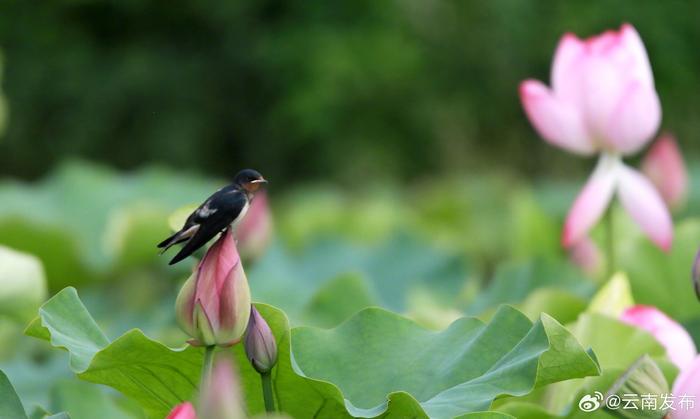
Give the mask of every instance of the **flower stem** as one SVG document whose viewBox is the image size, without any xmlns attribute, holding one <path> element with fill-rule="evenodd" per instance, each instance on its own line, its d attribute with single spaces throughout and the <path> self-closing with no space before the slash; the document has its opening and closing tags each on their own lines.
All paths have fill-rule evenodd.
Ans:
<svg viewBox="0 0 700 419">
<path fill-rule="evenodd" d="M 213 364 L 215 345 L 206 346 L 203 360 L 201 378 L 201 382 L 203 386 L 208 380 L 211 374 Z"/>
<path fill-rule="evenodd" d="M 610 279 L 615 272 L 616 267 L 614 226 L 613 205 L 611 204 L 606 211 L 605 216 L 605 225 L 606 233 L 605 244 L 607 262 L 606 267 L 606 281 Z"/>
<path fill-rule="evenodd" d="M 261 373 L 262 389 L 266 412 L 275 412 L 275 406 L 272 388 L 271 374 L 268 371 L 267 373 Z"/>
</svg>

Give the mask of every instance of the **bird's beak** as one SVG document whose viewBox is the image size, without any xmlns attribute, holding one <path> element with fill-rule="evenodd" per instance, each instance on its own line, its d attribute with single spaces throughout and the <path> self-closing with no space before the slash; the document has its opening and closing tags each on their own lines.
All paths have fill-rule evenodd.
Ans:
<svg viewBox="0 0 700 419">
<path fill-rule="evenodd" d="M 257 179 L 250 182 L 252 184 L 266 184 L 269 182 L 265 179 Z"/>
</svg>

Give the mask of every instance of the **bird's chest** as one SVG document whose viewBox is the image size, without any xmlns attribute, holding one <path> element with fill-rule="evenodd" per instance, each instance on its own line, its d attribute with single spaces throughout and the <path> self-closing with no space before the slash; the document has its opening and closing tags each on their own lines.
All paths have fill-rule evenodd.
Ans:
<svg viewBox="0 0 700 419">
<path fill-rule="evenodd" d="M 235 229 L 238 226 L 245 216 L 249 209 L 250 204 L 248 200 L 245 204 L 238 215 L 231 223 L 231 227 Z"/>
</svg>

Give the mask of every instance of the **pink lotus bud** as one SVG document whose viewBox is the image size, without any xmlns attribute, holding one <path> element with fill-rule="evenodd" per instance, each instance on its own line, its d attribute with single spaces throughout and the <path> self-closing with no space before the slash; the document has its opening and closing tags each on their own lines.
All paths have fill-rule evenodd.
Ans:
<svg viewBox="0 0 700 419">
<path fill-rule="evenodd" d="M 671 134 L 664 134 L 654 143 L 647 153 L 642 163 L 642 170 L 657 188 L 668 206 L 675 209 L 681 207 L 685 202 L 688 186 L 688 177 L 686 167 L 682 155 L 675 139 Z"/>
<path fill-rule="evenodd" d="M 669 359 L 682 370 L 690 364 L 698 353 L 692 339 L 686 330 L 679 324 L 655 307 L 640 305 L 636 305 L 625 310 L 620 316 L 620 320 L 626 323 L 640 328 L 652 334 L 665 348 Z"/>
<path fill-rule="evenodd" d="M 586 235 L 585 237 L 574 244 L 569 250 L 569 258 L 573 264 L 577 266 L 587 274 L 590 275 L 597 275 L 602 270 L 602 255 L 600 250 L 596 243 Z"/>
<path fill-rule="evenodd" d="M 674 383 L 672 391 L 674 398 L 674 410 L 670 411 L 670 419 L 697 419 L 700 415 L 700 357 L 696 357 L 690 364 L 683 368 Z M 683 399 L 687 402 L 685 405 Z"/>
<path fill-rule="evenodd" d="M 200 396 L 199 409 L 203 419 L 242 419 L 246 417 L 242 407 L 243 403 L 241 396 L 241 392 L 238 380 L 231 363 L 223 358 L 221 358 L 216 361 L 210 378 L 203 387 Z"/>
<path fill-rule="evenodd" d="M 268 202 L 266 191 L 260 191 L 254 197 L 248 211 L 236 230 L 236 237 L 242 258 L 247 261 L 254 260 L 261 256 L 270 242 L 272 237 L 273 231 L 272 217 Z"/>
<path fill-rule="evenodd" d="M 166 419 L 197 419 L 197 416 L 193 406 L 190 402 L 185 402 L 176 406 L 169 414 Z"/>
<path fill-rule="evenodd" d="M 176 302 L 176 310 L 178 322 L 183 330 L 192 337 L 191 344 L 201 346 L 221 345 L 226 346 L 237 343 L 245 332 L 250 314 L 251 300 L 249 287 L 231 231 L 227 229 L 209 249 L 181 290 Z"/>
<path fill-rule="evenodd" d="M 254 368 L 261 374 L 267 373 L 273 368 L 277 361 L 277 348 L 275 338 L 268 324 L 253 305 L 251 308 L 251 314 L 247 332 L 245 339 L 245 348 L 247 356 Z"/>
</svg>

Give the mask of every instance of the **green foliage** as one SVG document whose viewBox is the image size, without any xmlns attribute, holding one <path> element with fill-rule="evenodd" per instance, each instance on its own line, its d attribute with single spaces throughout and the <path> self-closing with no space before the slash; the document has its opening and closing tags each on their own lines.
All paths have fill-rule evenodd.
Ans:
<svg viewBox="0 0 700 419">
<path fill-rule="evenodd" d="M 464 276 L 513 255 L 525 259 L 534 255 L 557 259 L 562 253 L 546 238 L 554 234 L 551 210 L 539 205 L 521 185 L 501 176 L 473 178 L 419 186 L 417 195 L 399 193 L 394 189 L 373 190 L 347 197 L 332 189 L 303 189 L 275 196 L 275 223 L 283 243 L 291 249 L 281 251 L 293 260 L 299 253 L 304 261 L 326 242 L 341 242 L 330 246 L 339 254 L 326 264 L 331 265 L 340 259 L 340 266 L 321 280 L 349 271 L 366 272 L 366 268 L 353 266 L 354 253 L 367 253 L 366 244 L 387 249 L 381 256 L 388 258 L 387 271 L 400 269 L 399 254 L 426 266 L 433 255 L 438 260 L 453 259 L 464 268 L 446 268 Z M 166 221 L 174 209 L 199 202 L 221 183 L 160 169 L 147 169 L 124 177 L 98 166 L 74 162 L 65 164 L 44 180 L 33 184 L 0 182 L 0 232 L 2 243 L 38 256 L 44 264 L 51 289 L 55 291 L 66 285 L 77 285 L 109 279 L 134 270 L 163 267 L 165 261 L 159 259 L 152 246 L 169 232 Z M 183 273 L 179 267 L 162 272 L 165 277 Z M 381 304 L 394 297 L 386 297 L 386 290 L 378 289 Z M 388 307 L 400 310 L 405 304 L 390 301 Z M 466 253 L 469 257 L 454 258 L 456 253 Z M 430 252 L 425 257 L 420 254 L 424 247 Z M 274 248 L 269 258 L 278 257 Z M 454 290 L 447 286 L 444 296 Z M 408 244 L 402 244 L 403 238 L 408 236 Z M 350 254 L 347 262 L 342 251 Z M 467 198 L 479 195 L 479 201 Z"/>
<path fill-rule="evenodd" d="M 55 411 L 65 411 L 70 412 L 71 419 L 95 419 L 95 415 L 99 412 L 100 419 L 125 419 L 133 417 L 122 410 L 111 397 L 106 394 L 100 387 L 87 383 L 74 380 L 64 380 L 57 382 L 52 392 L 52 409 Z"/>
<path fill-rule="evenodd" d="M 674 248 L 668 255 L 654 249 L 625 215 L 616 216 L 621 274 L 601 287 L 568 262 L 558 244 L 560 220 L 575 187 L 545 183 L 532 188 L 500 176 L 447 180 L 441 185 L 418 185 L 407 193 L 393 188 L 370 190 L 352 196 L 332 189 L 304 189 L 274 198 L 276 238 L 260 260 L 244 264 L 257 306 L 276 335 L 280 359 L 272 374 L 278 406 L 294 417 L 417 417 L 610 419 L 603 411 L 583 417 L 576 404 L 582 395 L 608 389 L 642 354 L 649 354 L 671 384 L 678 372 L 667 359 L 663 348 L 651 335 L 615 320 L 619 313 L 634 302 L 657 305 L 700 337 L 700 317 L 688 276 L 700 234 L 697 219 L 677 221 Z M 67 350 L 69 370 L 61 351 L 50 352 L 47 344 L 17 337 L 17 331 L 0 323 L 0 366 L 10 378 L 33 419 L 48 416 L 38 405 L 69 412 L 75 418 L 93 419 L 96 410 L 106 419 L 162 417 L 178 402 L 196 399 L 202 358 L 201 348 L 171 349 L 186 339 L 175 327 L 172 308 L 179 281 L 187 275 L 187 264 L 165 271 L 166 258 L 158 258 L 154 244 L 167 234 L 170 210 L 201 200 L 217 182 L 148 169 L 125 177 L 85 164 L 70 164 L 36 185 L 0 184 L 0 226 L 2 241 L 32 252 L 45 264 L 52 289 L 65 281 L 79 285 L 85 306 L 72 288 L 62 290 L 45 303 L 25 333 Z M 259 376 L 248 363 L 241 344 L 224 351 L 234 357 L 250 414 L 263 413 Z"/>
<path fill-rule="evenodd" d="M 305 307 L 300 317 L 304 320 L 303 324 L 326 328 L 334 327 L 364 308 L 377 305 L 377 298 L 372 295 L 363 276 L 352 274 L 338 276 L 319 287 L 319 288 Z"/>
<path fill-rule="evenodd" d="M 638 303 L 655 305 L 664 312 L 681 321 L 685 321 L 700 317 L 700 307 L 691 287 L 691 268 L 697 251 L 700 234 L 700 220 L 692 218 L 676 223 L 673 246 L 669 253 L 663 253 L 641 237 L 633 242 L 620 257 L 620 263 L 628 273 L 634 297 Z"/>
<path fill-rule="evenodd" d="M 394 398 L 401 403 L 418 403 L 430 417 L 446 418 L 472 411 L 487 410 L 494 399 L 501 395 L 525 395 L 535 387 L 562 380 L 598 374 L 598 365 L 564 328 L 546 314 L 534 325 L 522 314 L 506 306 L 501 309 L 487 325 L 471 317 L 460 319 L 443 332 L 434 332 L 422 329 L 410 321 L 377 309 L 365 310 L 335 329 L 325 330 L 304 327 L 293 330 L 295 360 L 303 375 L 335 383 L 344 394 L 349 412 L 354 416 L 376 416 L 392 410 Z"/>
<path fill-rule="evenodd" d="M 259 310 L 273 330 L 280 351 L 279 362 L 272 375 L 280 409 L 296 417 L 346 417 L 350 415 L 388 415 L 405 416 L 409 411 L 421 416 L 446 417 L 488 409 L 494 398 L 503 395 L 526 395 L 536 387 L 563 380 L 599 374 L 598 364 L 561 325 L 544 314 L 535 325 L 515 309 L 503 307 L 488 325 L 474 318 L 462 318 L 442 332 L 427 331 L 408 319 L 380 309 L 365 309 L 335 329 L 296 328 L 290 331 L 286 315 L 270 306 L 258 305 Z M 83 380 L 110 386 L 138 402 L 151 417 L 162 417 L 176 404 L 194 397 L 202 361 L 202 350 L 192 347 L 182 350 L 170 349 L 146 337 L 138 330 L 130 331 L 110 343 L 84 308 L 74 289 L 68 288 L 50 299 L 40 310 L 40 316 L 28 327 L 27 334 L 50 340 L 52 345 L 69 350 L 72 369 Z M 238 345 L 233 350 L 239 366 L 250 413 L 263 412 L 262 400 L 256 390 L 260 378 L 245 359 L 242 347 Z M 62 400 L 74 398 L 69 387 L 61 390 Z M 112 405 L 110 401 L 99 395 L 91 402 Z M 77 410 L 88 408 L 79 404 Z"/>
<path fill-rule="evenodd" d="M 587 299 L 591 296 L 595 288 L 594 283 L 571 265 L 564 262 L 550 259 L 537 258 L 521 262 L 509 262 L 501 264 L 497 269 L 491 281 L 466 309 L 468 313 L 476 315 L 491 311 L 500 304 L 518 304 L 536 316 L 539 312 L 544 311 L 555 316 L 560 321 L 573 320 L 585 308 Z"/>
<path fill-rule="evenodd" d="M 215 186 L 214 182 L 158 169 L 145 170 L 131 176 L 121 177 L 106 169 L 82 163 L 68 163 L 42 182 L 30 186 L 5 181 L 0 184 L 0 234 L 3 244 L 37 255 L 44 263 L 50 283 L 54 289 L 67 284 L 79 284 L 109 272 L 153 262 L 155 255 L 153 245 L 169 232 L 166 221 L 169 212 L 185 203 L 202 200 Z"/>
<path fill-rule="evenodd" d="M 9 111 L 6 98 L 5 97 L 2 90 L 0 90 L 0 137 L 1 139 L 6 129 L 8 118 L 8 111 Z M 0 82 L 2 82 L 4 66 L 4 57 L 1 50 L 0 52 Z"/>
<path fill-rule="evenodd" d="M 0 417 L 6 419 L 19 419 L 23 418 L 26 419 L 27 417 L 21 402 L 7 376 L 0 370 Z"/>
<path fill-rule="evenodd" d="M 52 345 L 69 350 L 71 368 L 77 371 L 85 371 L 94 355 L 109 344 L 109 340 L 99 328 L 85 307 L 80 303 L 76 290 L 72 288 L 67 288 L 49 299 L 39 310 L 39 315 L 27 328 L 25 333 L 30 336 L 51 341 Z"/>
<path fill-rule="evenodd" d="M 112 342 L 108 340 L 87 311 L 73 288 L 67 288 L 54 296 L 42 306 L 39 316 L 26 330 L 28 335 L 49 340 L 53 346 L 68 349 L 71 367 L 80 378 L 90 382 L 108 385 L 141 403 L 145 411 L 154 417 L 164 417 L 174 405 L 191 398 L 197 384 L 202 362 L 202 351 L 191 347 L 185 350 L 173 350 L 147 337 L 139 330 L 131 330 Z"/>
<path fill-rule="evenodd" d="M 0 316 L 8 316 L 20 323 L 24 323 L 33 317 L 36 310 L 46 297 L 47 291 L 46 280 L 41 262 L 34 256 L 22 253 L 0 245 Z"/>
<path fill-rule="evenodd" d="M 634 300 L 631 291 L 631 287 L 628 279 L 626 275 L 622 273 L 617 273 L 605 284 L 599 290 L 590 302 L 588 311 L 607 315 L 616 318 L 620 316 L 624 311 L 634 305 Z"/>
<path fill-rule="evenodd" d="M 698 85 L 695 45 L 699 35 L 692 2 L 643 2 L 632 8 L 616 0 L 600 0 L 594 8 L 585 2 L 563 6 L 534 0 L 430 3 L 361 1 L 343 5 L 333 2 L 291 4 L 249 0 L 230 4 L 212 1 L 190 2 L 179 0 L 167 7 L 155 2 L 58 1 L 32 7 L 22 2 L 8 2 L 0 16 L 0 36 L 5 57 L 3 87 L 13 115 L 0 151 L 3 172 L 36 176 L 67 156 L 79 155 L 130 168 L 146 162 L 163 161 L 174 167 L 197 168 L 230 177 L 234 167 L 253 165 L 279 183 L 315 177 L 343 179 L 350 183 L 359 178 L 433 176 L 435 171 L 514 166 L 536 175 L 545 171 L 568 175 L 588 163 L 545 147 L 532 147 L 540 141 L 527 123 L 516 97 L 518 81 L 530 76 L 548 80 L 551 57 L 559 37 L 568 30 L 586 37 L 629 21 L 638 28 L 650 54 L 664 110 L 664 125 L 677 131 L 684 147 L 692 149 L 698 100 L 686 87 Z"/>
<path fill-rule="evenodd" d="M 571 332 L 581 344 L 592 349 L 601 368 L 602 373 L 600 377 L 591 377 L 552 384 L 519 400 L 504 400 L 497 406 L 497 410 L 522 418 L 565 418 L 569 419 L 588 418 L 605 419 L 613 417 L 601 410 L 591 413 L 579 411 L 577 404 L 583 395 L 599 391 L 605 394 L 622 373 L 643 355 L 649 355 L 661 366 L 666 378 L 670 383 L 674 379 L 677 371 L 665 357 L 665 349 L 648 333 L 638 328 L 630 326 L 604 314 L 592 312 L 584 312 L 570 328 Z"/>
<path fill-rule="evenodd" d="M 252 294 L 256 300 L 272 304 L 283 309 L 293 321 L 300 320 L 304 312 L 314 311 L 313 305 L 317 305 L 322 300 L 342 297 L 342 285 L 328 285 L 327 281 L 345 274 L 359 275 L 350 286 L 363 297 L 353 304 L 364 302 L 376 304 L 399 311 L 406 310 L 409 294 L 422 289 L 428 291 L 450 305 L 456 304 L 469 269 L 462 258 L 451 252 L 446 252 L 406 234 L 398 234 L 386 241 L 370 245 L 360 245 L 333 238 L 318 239 L 302 250 L 296 252 L 280 245 L 274 246 L 249 272 Z M 357 304 L 354 308 L 363 308 Z M 306 318 L 313 322 L 313 318 Z"/>
<path fill-rule="evenodd" d="M 66 412 L 63 412 L 52 415 L 39 407 L 35 408 L 31 415 L 27 416 L 23 406 L 14 388 L 3 371 L 0 370 L 0 419 L 72 419 Z M 94 394 L 94 388 L 90 391 Z M 76 417 L 80 419 L 81 415 Z"/>
</svg>

